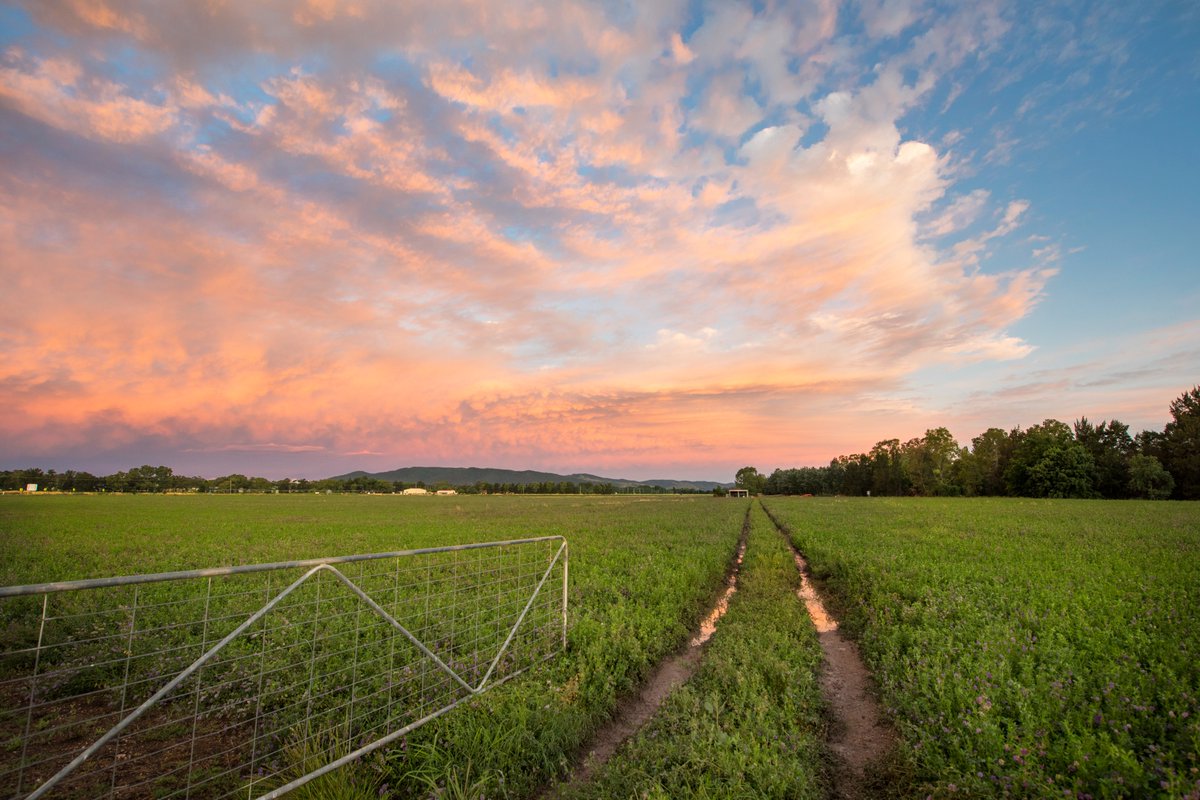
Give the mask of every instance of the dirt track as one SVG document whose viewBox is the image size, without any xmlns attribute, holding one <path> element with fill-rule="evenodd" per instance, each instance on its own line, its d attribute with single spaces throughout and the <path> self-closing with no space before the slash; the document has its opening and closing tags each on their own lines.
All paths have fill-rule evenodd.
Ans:
<svg viewBox="0 0 1200 800">
<path fill-rule="evenodd" d="M 735 559 L 726 575 L 724 591 L 706 617 L 684 651 L 665 660 L 654 670 L 637 695 L 625 698 L 618 705 L 617 711 L 612 720 L 598 731 L 586 749 L 586 754 L 566 781 L 545 792 L 541 797 L 550 798 L 558 796 L 559 789 L 587 782 L 598 768 L 609 760 L 621 744 L 634 735 L 654 714 L 670 694 L 689 679 L 698 668 L 704 644 L 709 640 L 715 631 L 718 620 L 727 612 L 730 597 L 736 592 L 738 575 L 747 545 L 749 529 L 749 512 L 745 520 Z"/>
<path fill-rule="evenodd" d="M 792 549 L 796 565 L 801 577 L 801 586 L 796 595 L 804 602 L 816 627 L 824 658 L 821 680 L 822 692 L 832 716 L 828 745 L 836 758 L 833 779 L 833 796 L 845 800 L 864 800 L 871 796 L 868 784 L 873 768 L 880 766 L 896 744 L 895 733 L 883 715 L 875 696 L 871 677 L 861 658 L 856 644 L 840 632 L 837 620 L 829 613 L 813 583 L 806 561 L 794 547 L 784 528 L 771 518 Z"/>
<path fill-rule="evenodd" d="M 802 582 L 797 594 L 813 620 L 824 655 L 820 685 L 831 715 L 828 745 L 835 758 L 831 795 L 840 800 L 868 800 L 871 796 L 871 779 L 895 747 L 896 737 L 876 701 L 871 677 L 862 661 L 855 643 L 841 633 L 836 619 L 828 612 L 811 579 L 807 563 L 791 544 L 784 528 L 770 517 L 791 548 Z M 687 681 L 699 666 L 704 644 L 712 635 L 737 586 L 738 571 L 746 549 L 749 527 L 748 514 L 736 558 L 726 579 L 726 589 L 684 651 L 660 663 L 637 695 L 622 700 L 612 721 L 597 732 L 570 778 L 540 795 L 544 798 L 557 797 L 562 788 L 585 783 L 611 756 L 651 718 L 670 693 Z"/>
</svg>

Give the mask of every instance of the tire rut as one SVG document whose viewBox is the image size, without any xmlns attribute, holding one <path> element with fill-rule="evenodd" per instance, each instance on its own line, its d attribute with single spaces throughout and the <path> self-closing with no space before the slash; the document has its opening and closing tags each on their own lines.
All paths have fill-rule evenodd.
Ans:
<svg viewBox="0 0 1200 800">
<path fill-rule="evenodd" d="M 540 793 L 537 797 L 547 800 L 559 797 L 562 792 L 590 781 L 596 770 L 609 760 L 619 747 L 647 723 L 670 694 L 688 680 L 698 670 L 704 646 L 714 633 L 719 620 L 727 611 L 730 598 L 737 590 L 737 582 L 748 541 L 752 507 L 748 506 L 735 556 L 725 577 L 725 589 L 687 644 L 686 649 L 660 662 L 635 695 L 628 696 L 619 701 L 614 717 L 595 733 L 570 776 L 566 779 Z"/>
<path fill-rule="evenodd" d="M 796 594 L 805 605 L 816 627 L 824 658 L 820 683 L 832 720 L 828 736 L 828 746 L 834 758 L 833 781 L 831 795 L 839 800 L 865 800 L 873 796 L 873 783 L 884 770 L 897 741 L 895 732 L 883 713 L 875 697 L 873 679 L 863 662 L 856 644 L 839 630 L 838 622 L 828 611 L 814 584 L 806 561 L 791 540 L 787 529 L 760 500 L 760 505 L 791 549 L 802 582 Z"/>
</svg>

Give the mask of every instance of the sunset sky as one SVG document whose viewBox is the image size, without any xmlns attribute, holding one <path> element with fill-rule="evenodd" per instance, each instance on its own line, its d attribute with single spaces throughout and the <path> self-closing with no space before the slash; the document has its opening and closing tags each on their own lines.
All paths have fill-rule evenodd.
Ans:
<svg viewBox="0 0 1200 800">
<path fill-rule="evenodd" d="M 108 472 L 159 463 L 185 474 L 311 478 L 412 465 L 483 466 L 730 481 L 736 468 L 809 466 L 945 424 L 964 445 L 984 429 L 1090 417 L 1161 430 L 1171 400 L 1200 381 L 1200 6 L 1179 2 L 699 2 L 561 3 L 338 0 L 29 0 L 0 7 L 0 465 Z"/>
</svg>

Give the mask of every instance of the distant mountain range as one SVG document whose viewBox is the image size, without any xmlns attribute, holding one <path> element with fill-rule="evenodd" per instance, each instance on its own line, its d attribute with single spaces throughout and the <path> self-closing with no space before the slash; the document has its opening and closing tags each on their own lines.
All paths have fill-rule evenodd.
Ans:
<svg viewBox="0 0 1200 800">
<path fill-rule="evenodd" d="M 457 486 L 473 485 L 479 482 L 489 483 L 524 484 L 551 482 L 610 484 L 619 489 L 641 486 L 706 491 L 719 487 L 729 488 L 733 483 L 663 479 L 640 481 L 604 477 L 583 473 L 564 475 L 540 471 L 466 467 L 424 467 L 416 466 L 375 473 L 356 471 L 334 477 L 338 479 L 349 479 L 359 477 L 369 477 L 387 481 L 413 484 L 422 482 L 428 485 L 442 483 Z"/>
</svg>

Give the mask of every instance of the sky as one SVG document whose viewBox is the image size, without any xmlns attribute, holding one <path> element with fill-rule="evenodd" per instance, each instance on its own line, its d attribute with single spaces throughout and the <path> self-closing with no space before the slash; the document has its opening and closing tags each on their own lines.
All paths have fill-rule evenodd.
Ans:
<svg viewBox="0 0 1200 800">
<path fill-rule="evenodd" d="M 1027 427 L 1047 419 L 1120 419 L 1134 430 L 1163 428 L 1170 401 L 1200 382 L 1200 10 L 1195 1 L 1122 3 L 889 0 L 766 2 L 396 2 L 392 0 L 0 0 L 0 468 L 84 469 L 101 475 L 148 463 L 186 474 L 310 478 L 415 465 L 511 467 L 620 477 L 730 480 L 738 467 L 803 467 L 945 425 L 963 445 L 989 427 Z"/>
</svg>

